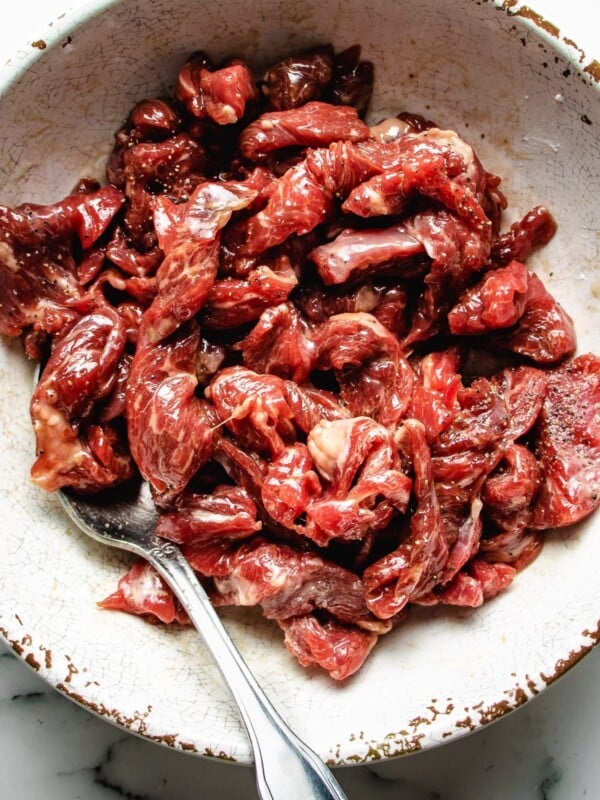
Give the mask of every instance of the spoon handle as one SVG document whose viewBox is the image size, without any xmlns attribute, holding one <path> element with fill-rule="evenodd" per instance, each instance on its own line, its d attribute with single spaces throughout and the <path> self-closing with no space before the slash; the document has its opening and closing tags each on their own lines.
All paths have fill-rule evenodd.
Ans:
<svg viewBox="0 0 600 800">
<path fill-rule="evenodd" d="M 181 602 L 195 626 L 202 636 L 236 701 L 249 736 L 254 754 L 257 786 L 260 797 L 264 800 L 346 800 L 346 796 L 326 764 L 291 731 L 265 695 L 231 639 L 195 574 L 177 546 L 157 540 L 157 545 L 142 553 L 164 578 Z"/>
</svg>

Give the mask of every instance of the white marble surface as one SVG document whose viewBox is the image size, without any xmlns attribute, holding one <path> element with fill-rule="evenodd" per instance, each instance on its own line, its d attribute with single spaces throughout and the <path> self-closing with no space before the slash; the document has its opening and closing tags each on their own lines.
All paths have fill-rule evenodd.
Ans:
<svg viewBox="0 0 600 800">
<path fill-rule="evenodd" d="M 252 769 L 181 754 L 128 734 L 98 718 L 58 694 L 0 643 L 0 800 L 108 800 L 119 797 L 134 800 L 215 800 L 256 797 Z M 595 650 L 539 697 L 495 724 L 436 750 L 381 764 L 337 770 L 337 775 L 351 800 L 571 800 L 600 798 L 600 762 L 596 756 L 600 742 L 600 649 Z M 29 47 L 44 34 L 61 12 L 81 4 L 78 0 L 24 0 L 3 10 L 0 31 L 0 64 L 18 48 Z M 530 5 L 560 28 L 561 36 L 576 42 L 587 55 L 585 63 L 600 55 L 596 38 L 600 25 L 600 10 L 588 0 L 531 0 Z"/>
</svg>

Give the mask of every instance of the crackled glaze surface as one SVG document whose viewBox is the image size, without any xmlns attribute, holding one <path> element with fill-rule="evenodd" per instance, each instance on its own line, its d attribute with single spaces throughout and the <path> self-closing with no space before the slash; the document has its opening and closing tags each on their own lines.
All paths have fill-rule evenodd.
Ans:
<svg viewBox="0 0 600 800">
<path fill-rule="evenodd" d="M 408 108 L 457 129 L 477 146 L 487 167 L 503 175 L 512 213 L 517 217 L 535 203 L 547 203 L 559 222 L 559 234 L 536 262 L 537 269 L 576 320 L 580 351 L 596 348 L 600 305 L 597 210 L 590 189 L 600 182 L 600 95 L 594 70 L 558 32 L 509 4 L 424 0 L 417 15 L 409 4 L 374 0 L 324 3 L 271 0 L 213 4 L 180 0 L 126 0 L 95 5 L 98 11 L 67 15 L 56 21 L 52 35 L 1 68 L 5 89 L 0 104 L 2 202 L 49 201 L 67 192 L 80 173 L 99 173 L 114 132 L 134 100 L 169 88 L 177 66 L 188 52 L 203 46 L 217 57 L 235 52 L 259 65 L 296 47 L 331 39 L 340 47 L 359 40 L 377 68 L 376 114 Z M 597 643 L 600 595 L 595 568 L 599 517 L 550 538 L 543 554 L 505 594 L 477 611 L 438 609 L 414 613 L 404 627 L 381 643 L 361 673 L 346 685 L 335 685 L 325 677 L 302 671 L 284 650 L 278 630 L 253 613 L 224 612 L 230 630 L 253 671 L 294 729 L 332 764 L 361 763 L 433 747 L 496 719 L 538 693 Z M 111 590 L 127 559 L 88 540 L 67 523 L 56 501 L 33 488 L 27 480 L 33 445 L 27 407 L 33 373 L 16 344 L 0 345 L 0 421 L 5 455 L 0 462 L 0 506 L 4 521 L 0 549 L 0 631 L 16 652 L 60 690 L 89 709 L 137 733 L 180 749 L 248 762 L 250 750 L 233 705 L 200 641 L 192 631 L 168 630 L 98 610 L 94 603 Z"/>
</svg>

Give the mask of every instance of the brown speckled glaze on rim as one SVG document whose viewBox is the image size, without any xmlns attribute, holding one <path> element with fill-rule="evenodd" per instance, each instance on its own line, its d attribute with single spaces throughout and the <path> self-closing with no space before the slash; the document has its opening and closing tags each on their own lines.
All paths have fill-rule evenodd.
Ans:
<svg viewBox="0 0 600 800">
<path fill-rule="evenodd" d="M 541 35 L 546 35 L 557 44 L 559 48 L 567 48 L 577 62 L 582 73 L 592 78 L 596 83 L 600 83 L 600 62 L 595 59 L 588 61 L 585 52 L 569 37 L 562 36 L 559 28 L 530 7 L 515 0 L 504 0 L 501 7 L 510 15 L 529 21 Z"/>
<path fill-rule="evenodd" d="M 537 203 L 547 203 L 559 221 L 558 237 L 531 262 L 575 319 L 581 351 L 597 348 L 600 296 L 598 219 L 591 188 L 600 185 L 600 66 L 528 6 L 511 2 L 422 0 L 416 15 L 413 4 L 383 0 L 311 0 L 300 7 L 292 0 L 225 0 L 219 4 L 189 0 L 125 0 L 95 4 L 56 20 L 50 34 L 0 68 L 1 202 L 50 201 L 66 193 L 81 174 L 99 173 L 116 129 L 135 100 L 169 90 L 176 68 L 187 53 L 202 46 L 217 56 L 236 53 L 260 65 L 291 50 L 330 39 L 339 47 L 359 41 L 378 69 L 374 110 L 381 115 L 407 108 L 456 129 L 477 147 L 487 168 L 501 174 L 515 218 Z M 230 631 L 260 682 L 291 725 L 329 764 L 350 765 L 399 756 L 439 745 L 481 727 L 522 705 L 563 674 L 599 641 L 600 588 L 595 570 L 600 521 L 596 516 L 570 530 L 551 534 L 540 558 L 518 578 L 509 591 L 479 609 L 416 609 L 403 627 L 381 641 L 361 673 L 341 687 L 317 672 L 301 670 L 284 649 L 278 629 L 253 610 L 223 610 Z M 0 633 L 24 661 L 65 695 L 91 711 L 132 732 L 182 751 L 245 763 L 251 760 L 249 745 L 226 689 L 194 631 L 151 626 L 138 619 L 99 610 L 94 603 L 111 591 L 128 558 L 91 542 L 67 523 L 55 499 L 36 491 L 26 479 L 34 447 L 27 410 L 33 370 L 23 359 L 18 342 L 0 345 L 0 429 L 7 457 L 0 463 L 0 509 L 4 521 L 0 547 Z"/>
<path fill-rule="evenodd" d="M 441 731 L 442 742 L 458 735 L 475 731 L 515 710 L 563 675 L 583 658 L 600 641 L 600 620 L 594 631 L 584 630 L 581 635 L 583 642 L 579 648 L 557 661 L 551 674 L 540 673 L 537 680 L 526 674 L 525 686 L 517 684 L 503 691 L 504 698 L 488 705 L 482 701 L 461 709 L 463 716 Z M 349 743 L 356 743 L 360 753 L 340 757 L 341 745 L 335 746 L 326 761 L 331 767 L 356 765 L 403 756 L 421 751 L 428 746 L 427 728 L 445 718 L 449 718 L 457 709 L 452 699 L 432 698 L 422 714 L 409 720 L 402 729 L 386 735 L 382 742 L 369 739 L 363 730 L 349 735 Z M 119 710 L 91 700 L 87 695 L 72 690 L 70 684 L 78 669 L 67 656 L 67 671 L 63 681 L 53 684 L 59 692 L 91 712 L 131 732 L 160 744 L 194 754 L 235 762 L 236 758 L 224 751 L 213 751 L 209 746 L 200 751 L 194 741 L 186 742 L 175 733 L 158 734 L 148 729 L 147 720 L 152 711 L 151 704 L 127 716 Z M 20 658 L 44 678 L 52 666 L 52 652 L 41 646 L 39 650 L 43 658 L 43 665 L 35 653 L 32 637 L 26 633 L 20 640 L 11 640 L 3 628 L 0 633 Z M 98 685 L 97 681 L 89 680 L 84 686 Z"/>
</svg>

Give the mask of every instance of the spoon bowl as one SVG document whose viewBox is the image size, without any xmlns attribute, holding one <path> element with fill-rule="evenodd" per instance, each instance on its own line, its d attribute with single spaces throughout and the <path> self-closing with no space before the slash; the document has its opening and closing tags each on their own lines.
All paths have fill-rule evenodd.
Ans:
<svg viewBox="0 0 600 800">
<path fill-rule="evenodd" d="M 174 592 L 204 640 L 232 693 L 249 736 L 254 756 L 258 794 L 265 800 L 344 800 L 345 794 L 326 764 L 291 731 L 262 690 L 233 642 L 192 569 L 176 545 L 157 536 L 155 532 L 157 513 L 146 481 L 132 483 L 94 496 L 83 496 L 65 491 L 58 492 L 62 507 L 82 531 L 98 541 L 130 552 L 145 559 L 153 566 Z"/>
</svg>

